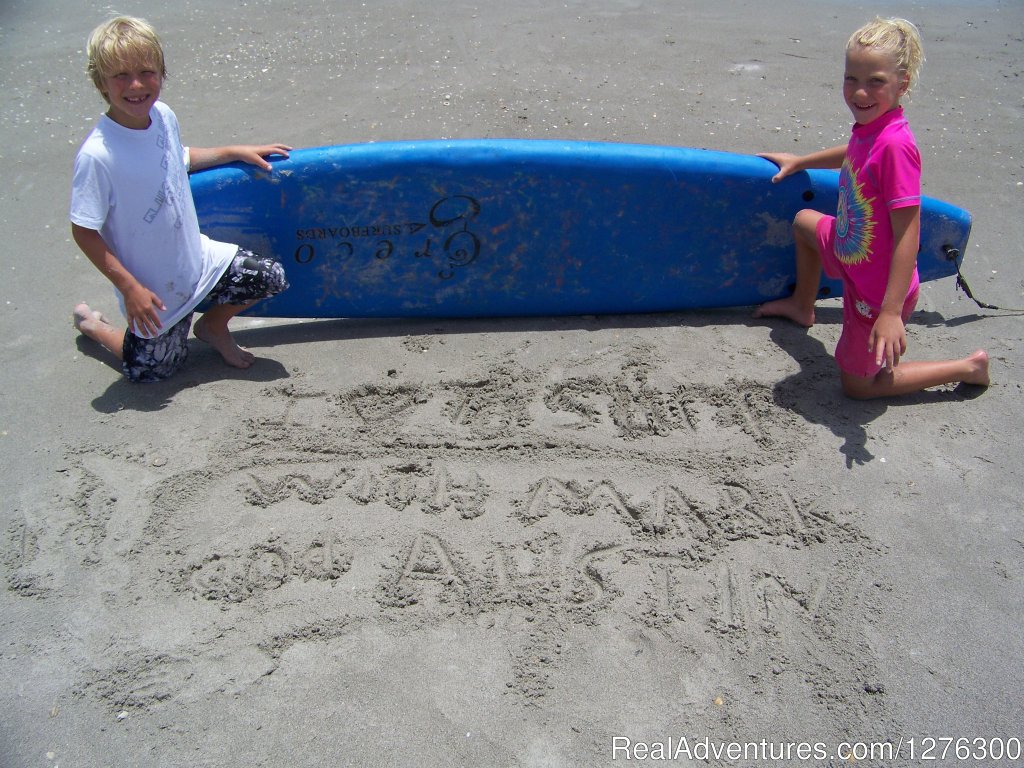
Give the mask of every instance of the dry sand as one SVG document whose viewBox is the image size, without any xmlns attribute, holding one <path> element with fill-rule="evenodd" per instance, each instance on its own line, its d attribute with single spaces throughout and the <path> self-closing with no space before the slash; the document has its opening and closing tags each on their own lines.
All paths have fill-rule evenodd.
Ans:
<svg viewBox="0 0 1024 768">
<path fill-rule="evenodd" d="M 70 309 L 80 299 L 114 312 L 109 286 L 70 242 L 66 210 L 72 157 L 103 106 L 83 74 L 86 33 L 111 12 L 108 4 L 9 0 L 0 5 L 0 211 L 6 243 L 3 269 L 0 563 L 0 766 L 592 766 L 626 762 L 623 745 L 729 744 L 879 742 L 936 737 L 1024 737 L 1024 528 L 1021 521 L 1021 316 L 977 310 L 947 279 L 926 285 L 911 334 L 911 358 L 961 356 L 982 345 L 992 353 L 995 384 L 987 392 L 948 387 L 897 402 L 859 404 L 841 399 L 831 357 L 840 318 L 837 302 L 824 302 L 813 330 L 748 320 L 749 309 L 650 316 L 473 321 L 239 321 L 238 338 L 261 358 L 250 372 L 231 371 L 198 342 L 188 368 L 169 383 L 133 387 L 71 328 Z M 350 3 L 193 0 L 161 6 L 127 1 L 116 10 L 147 16 L 163 34 L 172 76 L 164 91 L 191 145 L 280 140 L 299 146 L 409 138 L 546 137 L 685 145 L 744 152 L 817 149 L 845 140 L 850 120 L 839 93 L 842 47 L 849 32 L 879 10 L 919 22 L 929 61 L 908 111 L 925 159 L 925 192 L 971 209 L 976 220 L 965 268 L 978 295 L 993 303 L 1024 306 L 1021 67 L 1024 5 L 1015 1 L 883 3 L 763 2 L 658 2 Z M 677 765 L 825 765 L 792 752 L 792 760 L 676 760 Z M 858 765 L 912 765 L 906 743 L 900 759 Z"/>
</svg>

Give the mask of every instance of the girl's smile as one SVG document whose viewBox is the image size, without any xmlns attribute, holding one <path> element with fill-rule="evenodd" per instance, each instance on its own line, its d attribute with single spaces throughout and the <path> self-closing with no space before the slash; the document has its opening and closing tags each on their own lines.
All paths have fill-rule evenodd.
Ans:
<svg viewBox="0 0 1024 768">
<path fill-rule="evenodd" d="M 892 56 L 863 46 L 854 46 L 847 52 L 843 91 L 846 103 L 858 124 L 865 125 L 899 106 L 901 97 L 907 90 L 910 81 L 907 74 L 899 71 Z"/>
</svg>

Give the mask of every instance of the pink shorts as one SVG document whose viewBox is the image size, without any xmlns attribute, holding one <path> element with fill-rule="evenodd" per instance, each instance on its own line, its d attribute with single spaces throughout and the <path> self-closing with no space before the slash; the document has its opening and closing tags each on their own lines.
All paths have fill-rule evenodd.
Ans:
<svg viewBox="0 0 1024 768">
<path fill-rule="evenodd" d="M 866 378 L 872 378 L 881 371 L 885 364 L 877 365 L 874 350 L 869 347 L 870 335 L 878 314 L 878 309 L 866 302 L 846 275 L 844 265 L 834 256 L 834 244 L 836 229 L 836 218 L 826 215 L 819 220 L 816 230 L 819 250 L 824 271 L 829 278 L 842 280 L 843 286 L 843 330 L 835 351 L 835 358 L 841 370 L 851 375 Z M 920 289 L 915 285 L 906 298 L 901 314 L 904 324 L 908 321 L 916 306 Z"/>
</svg>

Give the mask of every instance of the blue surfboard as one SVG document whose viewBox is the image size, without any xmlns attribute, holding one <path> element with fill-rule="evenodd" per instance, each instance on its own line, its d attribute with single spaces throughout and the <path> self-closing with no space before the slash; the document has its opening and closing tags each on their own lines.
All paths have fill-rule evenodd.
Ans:
<svg viewBox="0 0 1024 768">
<path fill-rule="evenodd" d="M 838 173 L 812 170 L 771 184 L 776 167 L 763 158 L 708 150 L 661 146 L 545 140 L 447 140 L 362 144 L 295 150 L 289 159 L 275 161 L 269 173 L 250 166 L 230 165 L 193 174 L 191 184 L 202 230 L 212 238 L 237 244 L 283 261 L 292 287 L 277 297 L 257 304 L 251 314 L 281 317 L 471 317 L 641 313 L 756 304 L 789 294 L 795 275 L 791 222 L 799 209 L 809 207 L 833 214 L 836 210 Z M 922 281 L 953 275 L 970 233 L 971 215 L 952 205 L 928 197 L 922 203 L 922 245 L 918 263 Z M 840 284 L 826 280 L 821 295 L 839 295 Z"/>
</svg>

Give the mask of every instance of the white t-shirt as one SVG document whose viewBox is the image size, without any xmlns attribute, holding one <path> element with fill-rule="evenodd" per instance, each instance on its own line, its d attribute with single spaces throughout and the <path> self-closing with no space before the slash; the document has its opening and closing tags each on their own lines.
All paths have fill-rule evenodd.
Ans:
<svg viewBox="0 0 1024 768">
<path fill-rule="evenodd" d="M 238 246 L 214 241 L 201 234 L 188 180 L 186 151 L 181 144 L 178 124 L 172 109 L 158 101 L 150 112 L 151 124 L 145 131 L 126 128 L 104 115 L 81 147 L 75 161 L 71 201 L 70 218 L 73 223 L 99 232 L 108 248 L 141 284 L 156 294 L 168 309 L 159 313 L 163 330 L 168 330 L 205 298 L 230 264 Z M 123 315 L 125 311 L 124 297 L 115 289 Z"/>
</svg>

